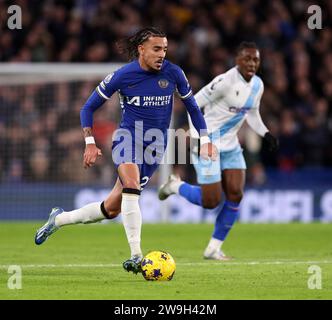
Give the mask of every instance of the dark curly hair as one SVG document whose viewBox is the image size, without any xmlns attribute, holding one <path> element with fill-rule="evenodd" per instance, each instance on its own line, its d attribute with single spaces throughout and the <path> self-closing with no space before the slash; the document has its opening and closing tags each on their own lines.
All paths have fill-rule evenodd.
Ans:
<svg viewBox="0 0 332 320">
<path fill-rule="evenodd" d="M 239 44 L 239 45 L 236 49 L 236 55 L 239 55 L 240 54 L 242 50 L 249 48 L 250 49 L 254 49 L 259 50 L 255 42 L 248 42 L 244 41 Z"/>
<path fill-rule="evenodd" d="M 154 27 L 147 27 L 140 30 L 133 35 L 127 38 L 120 40 L 117 44 L 119 50 L 121 54 L 126 54 L 129 60 L 133 60 L 139 57 L 138 49 L 138 46 L 143 43 L 151 37 L 166 37 L 166 34 L 160 30 Z"/>
</svg>

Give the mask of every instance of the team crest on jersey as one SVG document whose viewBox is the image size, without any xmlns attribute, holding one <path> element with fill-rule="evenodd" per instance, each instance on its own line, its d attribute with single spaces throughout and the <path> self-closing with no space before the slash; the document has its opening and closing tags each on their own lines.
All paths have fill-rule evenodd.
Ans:
<svg viewBox="0 0 332 320">
<path fill-rule="evenodd" d="M 169 83 L 168 80 L 164 79 L 160 79 L 158 82 L 159 86 L 164 89 L 168 87 Z"/>
</svg>

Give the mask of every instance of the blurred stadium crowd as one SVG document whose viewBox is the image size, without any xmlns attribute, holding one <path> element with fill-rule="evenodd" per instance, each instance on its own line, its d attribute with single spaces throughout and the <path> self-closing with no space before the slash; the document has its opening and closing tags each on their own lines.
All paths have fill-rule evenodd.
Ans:
<svg viewBox="0 0 332 320">
<path fill-rule="evenodd" d="M 262 62 L 259 74 L 265 83 L 265 91 L 261 106 L 262 117 L 271 131 L 280 141 L 280 149 L 277 154 L 269 154 L 261 140 L 246 128 L 241 131 L 240 137 L 247 156 L 249 182 L 255 184 L 264 183 L 266 168 L 276 168 L 285 172 L 304 167 L 332 167 L 332 1 L 315 1 L 321 6 L 323 13 L 323 29 L 311 31 L 307 26 L 309 1 L 301 0 L 288 1 L 230 0 L 221 1 L 207 0 L 150 1 L 144 0 L 79 0 L 53 1 L 21 0 L 14 3 L 22 7 L 23 25 L 21 30 L 9 30 L 6 23 L 8 17 L 7 10 L 12 1 L 0 1 L 0 62 L 125 62 L 125 58 L 117 53 L 116 41 L 131 34 L 143 26 L 154 25 L 167 32 L 169 44 L 167 58 L 183 67 L 195 92 L 218 75 L 234 65 L 234 49 L 242 40 L 255 41 L 261 50 Z M 103 148 L 104 156 L 101 165 L 84 173 L 80 165 L 84 146 L 79 120 L 79 110 L 90 93 L 99 81 L 93 79 L 89 82 L 74 84 L 34 85 L 17 88 L 0 87 L 0 181 L 65 181 L 78 183 L 99 182 L 109 185 L 114 176 L 110 156 L 110 142 L 108 138 L 117 125 L 114 110 L 120 112 L 115 99 L 109 102 L 110 108 L 103 108 L 95 114 L 97 139 Z M 184 106 L 177 100 L 175 106 L 174 127 L 187 127 L 187 119 Z M 181 175 L 193 180 L 192 167 L 178 166 Z"/>
</svg>

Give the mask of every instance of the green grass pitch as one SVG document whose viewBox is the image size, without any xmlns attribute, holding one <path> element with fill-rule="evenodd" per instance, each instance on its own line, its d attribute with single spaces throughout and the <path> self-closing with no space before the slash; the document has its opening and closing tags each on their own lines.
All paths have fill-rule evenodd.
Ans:
<svg viewBox="0 0 332 320">
<path fill-rule="evenodd" d="M 143 225 L 142 236 L 142 246 L 145 253 L 157 249 L 169 251 L 173 256 L 177 264 L 176 274 L 171 282 L 148 282 L 141 276 L 125 272 L 122 268 L 122 262 L 128 258 L 129 251 L 122 225 L 117 223 L 69 226 L 63 228 L 53 235 L 41 246 L 34 245 L 34 233 L 41 223 L 2 223 L 0 225 L 0 299 L 164 299 L 315 299 L 332 299 L 332 224 L 236 224 L 224 245 L 224 251 L 235 259 L 228 262 L 207 261 L 202 259 L 202 253 L 209 239 L 213 226 L 208 224 L 171 224 Z M 22 289 L 9 290 L 8 281 L 12 275 L 8 270 L 9 265 L 20 265 L 22 272 Z M 308 289 L 309 278 L 318 274 L 308 273 L 311 265 L 317 265 L 321 271 L 321 289 Z M 318 278 L 312 283 L 318 283 Z"/>
</svg>

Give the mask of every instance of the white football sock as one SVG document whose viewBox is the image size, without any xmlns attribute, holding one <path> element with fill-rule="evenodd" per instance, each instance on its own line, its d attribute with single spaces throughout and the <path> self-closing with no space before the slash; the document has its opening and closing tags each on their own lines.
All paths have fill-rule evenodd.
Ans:
<svg viewBox="0 0 332 320">
<path fill-rule="evenodd" d="M 215 251 L 220 249 L 223 243 L 224 242 L 220 240 L 212 237 L 210 240 L 208 245 L 207 248 L 208 251 Z"/>
<path fill-rule="evenodd" d="M 140 244 L 141 240 L 141 234 L 142 218 L 140 209 L 139 204 L 139 195 L 126 193 L 122 193 L 121 211 L 123 223 L 130 248 L 131 252 L 131 256 L 138 255 L 142 255 Z"/>
<path fill-rule="evenodd" d="M 81 223 L 91 223 L 106 219 L 102 212 L 100 207 L 102 203 L 98 202 L 94 202 L 96 203 L 91 203 L 79 209 L 68 212 L 64 212 L 55 217 L 55 225 L 59 227 L 66 225 Z"/>
</svg>

